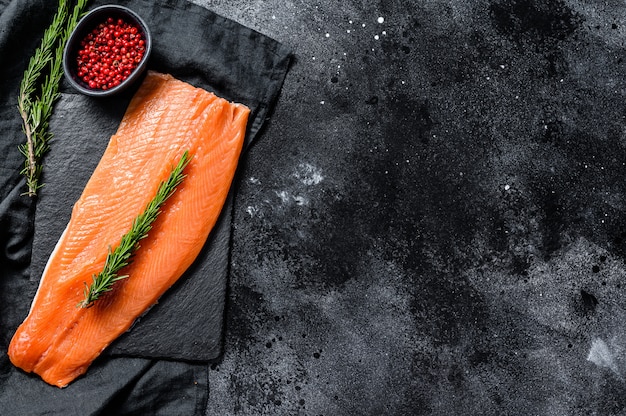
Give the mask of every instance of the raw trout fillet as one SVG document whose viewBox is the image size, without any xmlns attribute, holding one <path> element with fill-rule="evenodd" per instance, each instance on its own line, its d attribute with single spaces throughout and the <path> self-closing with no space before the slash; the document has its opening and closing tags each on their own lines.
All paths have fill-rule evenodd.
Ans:
<svg viewBox="0 0 626 416">
<path fill-rule="evenodd" d="M 111 342 L 130 328 L 133 322 L 158 300 L 169 287 L 176 282 L 197 257 L 218 217 L 228 194 L 242 147 L 249 111 L 248 107 L 232 103 L 167 75 L 150 72 L 129 105 L 117 132 L 112 136 L 103 156 L 72 211 L 71 218 L 47 264 L 28 316 L 17 330 L 10 344 L 8 354 L 13 364 L 27 372 L 35 372 L 47 383 L 60 387 L 67 385 L 86 371 L 88 367 Z M 129 277 L 117 282 L 113 289 L 87 309 L 76 306 L 84 299 L 85 283 L 91 284 L 93 275 L 102 270 L 109 248 L 115 248 L 130 229 L 133 221 L 145 208 L 186 150 L 192 158 L 185 170 L 187 177 L 164 206 L 147 238 L 142 240 L 132 263 L 118 273 Z"/>
</svg>

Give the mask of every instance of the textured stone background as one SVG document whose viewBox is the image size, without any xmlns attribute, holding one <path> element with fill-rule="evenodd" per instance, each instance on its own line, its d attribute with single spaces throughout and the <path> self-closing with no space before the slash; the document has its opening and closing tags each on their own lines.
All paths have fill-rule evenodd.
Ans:
<svg viewBox="0 0 626 416">
<path fill-rule="evenodd" d="M 626 61 L 626 4 L 618 1 L 597 2 L 553 0 L 404 1 L 194 0 L 207 7 L 293 47 L 296 58 L 264 135 L 243 160 L 235 211 L 234 239 L 224 358 L 212 367 L 207 415 L 590 415 L 626 414 L 626 280 L 626 193 Z"/>
</svg>

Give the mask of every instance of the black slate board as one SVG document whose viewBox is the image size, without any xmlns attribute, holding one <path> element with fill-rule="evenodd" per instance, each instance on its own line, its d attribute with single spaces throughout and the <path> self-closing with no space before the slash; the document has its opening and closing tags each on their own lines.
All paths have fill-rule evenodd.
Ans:
<svg viewBox="0 0 626 416">
<path fill-rule="evenodd" d="M 23 196 L 24 182 L 19 173 L 23 160 L 16 147 L 24 140 L 15 106 L 21 76 L 55 10 L 55 2 L 17 0 L 0 5 L 0 54 L 3 64 L 0 69 L 0 181 L 0 408 L 13 414 L 46 414 L 51 411 L 64 414 L 96 414 L 102 411 L 139 410 L 141 405 L 133 389 L 146 389 L 147 380 L 159 380 L 158 387 L 152 390 L 152 397 L 166 403 L 176 397 L 187 398 L 185 414 L 200 413 L 207 394 L 206 365 L 189 363 L 213 359 L 220 354 L 230 243 L 230 226 L 234 190 L 230 195 L 218 224 L 198 260 L 175 286 L 126 334 L 107 350 L 86 375 L 63 391 L 50 387 L 36 377 L 22 373 L 10 364 L 6 353 L 12 334 L 27 314 L 45 263 L 68 219 L 72 207 L 120 121 L 132 92 L 114 99 L 98 100 L 77 95 L 65 83 L 51 123 L 55 137 L 45 161 L 44 187 L 37 199 Z M 145 1 L 131 0 L 115 2 L 134 9 L 150 26 L 155 44 L 149 67 L 213 92 L 228 100 L 242 103 L 252 108 L 246 138 L 246 150 L 257 136 L 278 95 L 291 58 L 288 48 L 263 35 L 184 0 Z M 83 404 L 63 399 L 71 396 L 88 398 Z M 30 393 L 21 400 L 15 399 L 26 385 Z M 100 389 L 102 376 L 109 380 L 110 388 Z M 93 1 L 90 9 L 105 2 Z M 178 363 L 170 359 L 186 360 Z M 89 403 L 97 395 L 99 400 Z"/>
<path fill-rule="evenodd" d="M 251 110 L 246 139 L 246 148 L 255 139 L 269 109 L 277 96 L 289 62 L 289 51 L 277 42 L 187 2 L 169 0 L 155 8 L 153 2 L 139 1 L 120 2 L 136 11 L 150 27 L 155 42 L 149 68 L 168 73 L 229 100 L 246 104 Z M 231 195 L 209 240 L 197 260 L 182 279 L 127 333 L 115 342 L 107 353 L 120 355 L 193 360 L 211 360 L 220 355 L 224 304 L 227 279 L 232 199 Z M 68 221 L 72 206 L 99 160 L 126 107 L 130 94 L 116 99 L 100 100 L 73 94 L 71 89 L 63 88 L 66 93 L 57 104 L 52 129 L 56 138 L 46 159 L 45 187 L 42 191 L 37 205 L 31 267 L 31 280 L 38 280 L 53 248 Z M 237 37 L 225 36 L 225 33 L 238 33 Z"/>
</svg>

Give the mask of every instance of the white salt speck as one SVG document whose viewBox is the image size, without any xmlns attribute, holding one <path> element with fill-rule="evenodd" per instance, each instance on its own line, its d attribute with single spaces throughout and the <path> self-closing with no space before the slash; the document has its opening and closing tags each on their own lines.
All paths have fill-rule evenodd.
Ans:
<svg viewBox="0 0 626 416">
<path fill-rule="evenodd" d="M 285 191 L 275 191 L 276 195 L 280 198 L 282 203 L 287 203 L 289 200 L 290 199 L 288 193 Z"/>
<path fill-rule="evenodd" d="M 297 168 L 293 175 L 294 177 L 298 179 L 304 184 L 309 186 L 316 185 L 320 183 L 324 180 L 321 169 L 315 166 L 308 163 L 300 163 Z"/>
<path fill-rule="evenodd" d="M 294 200 L 296 204 L 302 206 L 302 205 L 306 205 L 308 204 L 308 200 L 306 197 L 302 196 L 293 196 L 293 200 Z"/>
<path fill-rule="evenodd" d="M 380 24 L 384 23 L 384 17 L 378 17 L 377 22 L 378 20 L 379 25 Z"/>
<path fill-rule="evenodd" d="M 276 16 L 274 15 L 272 15 L 272 19 L 276 19 Z"/>
<path fill-rule="evenodd" d="M 504 188 L 506 191 L 510 190 L 510 184 L 509 186 L 508 184 L 504 186 Z"/>
<path fill-rule="evenodd" d="M 315 60 L 317 58 L 313 57 L 312 56 L 312 60 Z"/>
<path fill-rule="evenodd" d="M 387 35 L 387 32 L 386 31 L 382 31 L 382 35 Z"/>
<path fill-rule="evenodd" d="M 348 33 L 351 33 L 351 30 L 349 29 L 348 28 L 346 32 Z"/>
<path fill-rule="evenodd" d="M 349 20 L 349 24 L 353 24 L 353 21 L 351 20 Z"/>
<path fill-rule="evenodd" d="M 505 69 L 505 65 L 501 64 L 503 65 L 499 65 L 499 66 L 501 69 Z"/>
<path fill-rule="evenodd" d="M 402 79 L 401 84 L 403 84 L 404 86 L 405 82 L 404 79 L 403 81 Z"/>
<path fill-rule="evenodd" d="M 374 35 L 374 39 L 377 40 L 379 40 L 379 35 Z"/>
<path fill-rule="evenodd" d="M 329 35 L 331 34 L 327 33 L 326 32 L 325 37 L 329 38 L 331 36 Z"/>
<path fill-rule="evenodd" d="M 364 23 L 363 22 L 362 27 L 365 27 L 367 25 Z"/>
<path fill-rule="evenodd" d="M 323 100 L 319 102 L 321 103 L 319 104 L 324 105 L 325 103 L 325 101 Z"/>
</svg>

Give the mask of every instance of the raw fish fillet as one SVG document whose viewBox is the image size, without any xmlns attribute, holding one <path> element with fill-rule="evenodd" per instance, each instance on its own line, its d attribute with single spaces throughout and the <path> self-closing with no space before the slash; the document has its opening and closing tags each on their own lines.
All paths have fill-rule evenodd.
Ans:
<svg viewBox="0 0 626 416">
<path fill-rule="evenodd" d="M 29 313 L 12 338 L 8 353 L 13 364 L 27 372 L 34 372 L 49 384 L 64 387 L 86 371 L 89 366 L 110 343 L 130 328 L 134 321 L 150 308 L 169 287 L 176 282 L 197 257 L 218 217 L 228 194 L 243 144 L 249 109 L 241 104 L 233 104 L 208 92 L 163 74 L 150 72 L 131 101 L 117 132 L 112 136 L 103 156 L 72 211 L 71 218 L 47 264 Z M 102 270 L 109 248 L 115 248 L 130 229 L 133 221 L 155 195 L 160 182 L 165 181 L 186 149 L 193 158 L 185 170 L 187 177 L 164 206 L 147 238 L 142 240 L 132 263 L 118 274 L 130 276 L 116 283 L 113 289 L 88 308 L 76 307 L 84 298 L 85 283 L 91 284 L 93 275 Z"/>
</svg>

